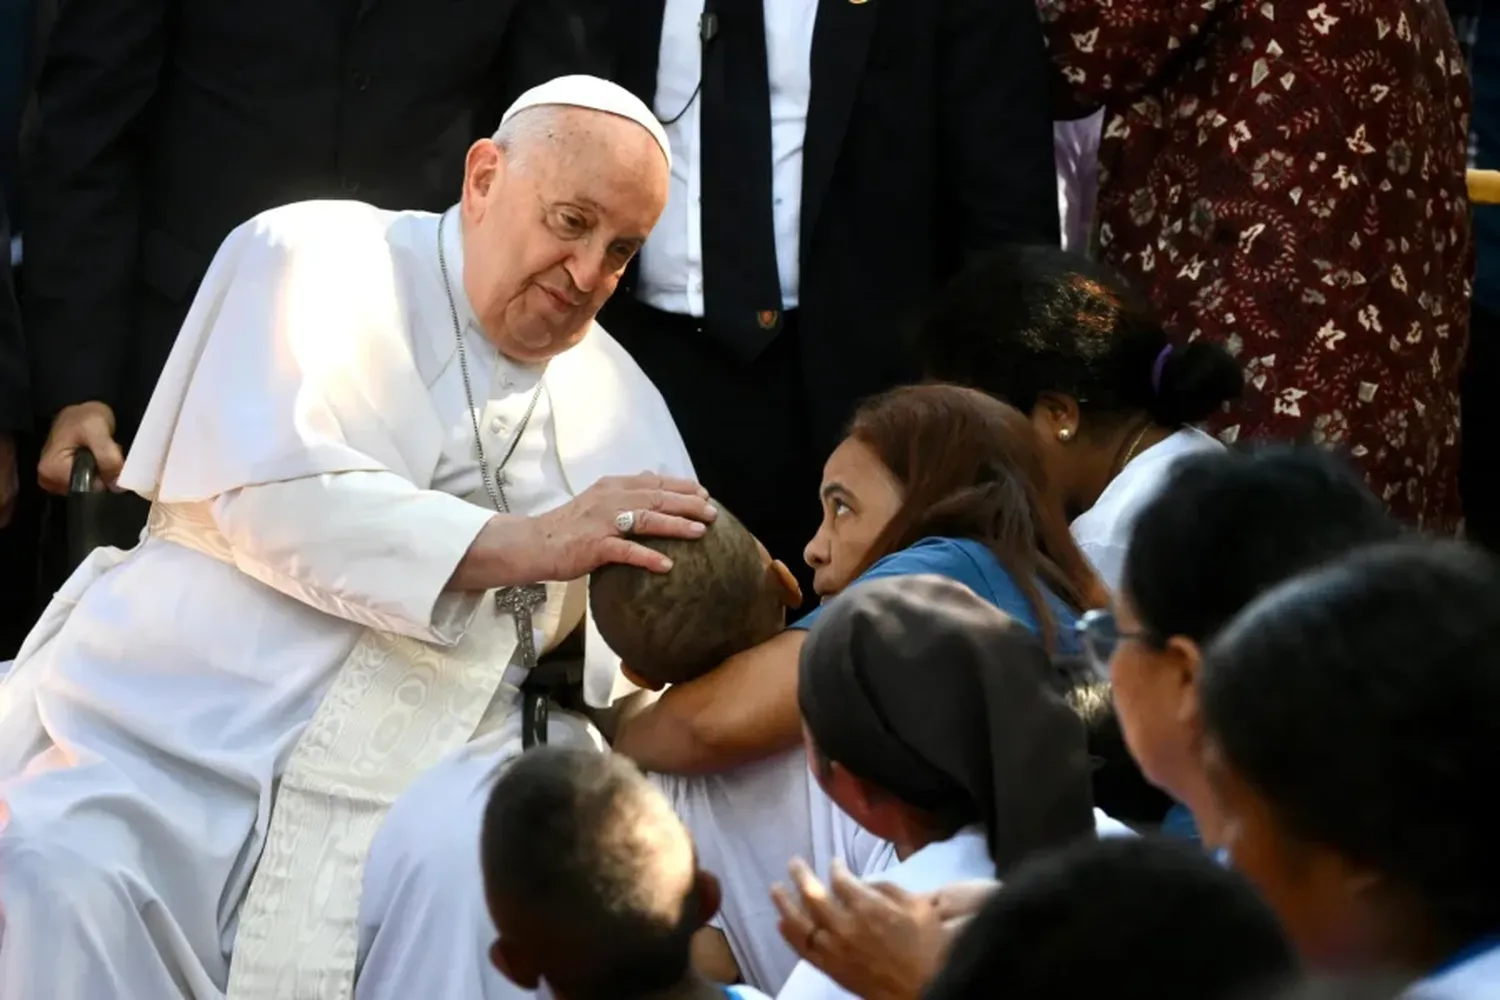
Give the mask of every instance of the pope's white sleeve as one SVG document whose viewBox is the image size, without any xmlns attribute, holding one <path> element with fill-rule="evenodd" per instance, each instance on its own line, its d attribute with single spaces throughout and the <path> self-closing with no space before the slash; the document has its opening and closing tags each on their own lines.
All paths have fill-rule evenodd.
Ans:
<svg viewBox="0 0 1500 1000">
<path fill-rule="evenodd" d="M 492 512 L 447 494 L 423 489 L 390 472 L 346 472 L 241 488 L 216 497 L 212 505 L 215 522 L 232 550 L 237 568 L 268 586 L 328 614 L 377 629 L 450 646 L 459 640 L 482 595 L 445 592 L 445 585 Z"/>
</svg>

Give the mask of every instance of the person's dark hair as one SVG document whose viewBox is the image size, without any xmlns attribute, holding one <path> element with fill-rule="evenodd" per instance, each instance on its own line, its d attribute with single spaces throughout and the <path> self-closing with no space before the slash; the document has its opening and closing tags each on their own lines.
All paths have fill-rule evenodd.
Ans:
<svg viewBox="0 0 1500 1000">
<path fill-rule="evenodd" d="M 1222 346 L 1204 339 L 1172 344 L 1148 303 L 1105 266 L 1052 246 L 1002 246 L 965 270 L 946 287 L 929 311 L 918 335 L 918 352 L 930 377 L 974 386 L 1030 413 L 1045 392 L 1073 397 L 1087 419 L 1109 426 L 1145 413 L 1159 426 L 1174 428 L 1204 420 L 1241 395 L 1244 379 L 1239 363 Z"/>
<path fill-rule="evenodd" d="M 895 389 L 866 401 L 854 415 L 847 436 L 868 446 L 905 490 L 900 508 L 866 553 L 860 571 L 884 557 L 934 535 L 979 540 L 992 551 L 1026 597 L 1044 637 L 1054 634 L 1054 617 L 1035 584 L 1038 578 L 1062 601 L 1079 611 L 1108 603 L 1103 588 L 1074 541 L 1061 505 L 1051 500 L 1032 424 L 1014 408 L 978 391 L 951 385 L 932 384 Z"/>
<path fill-rule="evenodd" d="M 1204 727 L 1229 772 L 1258 793 L 1291 839 L 1328 849 L 1380 875 L 1392 898 L 1417 907 L 1429 938 L 1452 953 L 1500 930 L 1500 855 L 1493 847 L 1494 790 L 1500 787 L 1500 745 L 1494 731 L 1500 700 L 1500 566 L 1487 554 L 1453 543 L 1412 540 L 1369 549 L 1279 587 L 1258 600 L 1221 632 L 1207 651 L 1200 679 Z"/>
<path fill-rule="evenodd" d="M 1317 976 L 1300 980 L 1291 984 L 1250 997 L 1244 1000 L 1443 1000 L 1443 998 L 1425 992 L 1419 987 L 1413 988 L 1405 978 L 1387 977 L 1333 977 Z"/>
<path fill-rule="evenodd" d="M 608 646 L 633 670 L 657 684 L 676 684 L 691 680 L 736 654 L 771 638 L 784 624 L 784 607 L 773 587 L 766 560 L 754 536 L 720 503 L 717 517 L 700 540 L 641 538 L 639 542 L 673 559 L 673 568 L 663 575 L 623 564 L 605 565 L 590 575 L 589 596 L 595 624 Z"/>
<path fill-rule="evenodd" d="M 1155 826 L 1161 822 L 1173 804 L 1172 799 L 1148 781 L 1129 752 L 1115 708 L 1110 683 L 1101 678 L 1086 658 L 1071 656 L 1056 658 L 1055 669 L 1060 692 L 1083 721 L 1088 733 L 1088 747 L 1093 766 L 1091 785 L 1095 805 L 1112 818 L 1133 826 Z"/>
<path fill-rule="evenodd" d="M 1036 859 L 1019 869 L 973 918 L 954 943 L 946 963 L 925 994 L 925 1000 L 965 1000 L 977 996 L 1022 997 L 1032 1000 L 1076 1000 L 1114 995 L 1191 997 L 1195 1000 L 1226 1000 L 1292 976 L 1295 960 L 1275 918 L 1250 885 L 1191 845 L 1155 838 L 1118 837 L 1088 842 Z"/>
<path fill-rule="evenodd" d="M 552 966 L 541 971 L 569 1000 L 608 1000 L 657 992 L 677 985 L 688 971 L 691 935 L 701 926 L 698 898 L 690 883 L 677 920 L 669 920 L 660 911 L 654 836 L 670 808 L 633 764 L 623 757 L 582 747 L 539 747 L 516 758 L 498 778 L 488 802 L 480 841 L 486 893 L 493 909 L 523 914 L 533 943 L 543 941 Z"/>
<path fill-rule="evenodd" d="M 1174 463 L 1163 486 L 1134 522 L 1123 577 L 1123 589 L 1148 637 L 1160 641 L 1177 634 L 1204 643 L 1258 594 L 1291 576 L 1367 544 L 1395 539 L 1402 530 L 1344 460 L 1320 449 L 1277 445 L 1250 450 L 1220 450 L 1185 455 Z"/>
</svg>

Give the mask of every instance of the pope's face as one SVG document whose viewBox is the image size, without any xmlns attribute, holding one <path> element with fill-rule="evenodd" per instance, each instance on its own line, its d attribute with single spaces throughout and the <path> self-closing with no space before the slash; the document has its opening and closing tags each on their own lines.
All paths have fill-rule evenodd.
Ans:
<svg viewBox="0 0 1500 1000">
<path fill-rule="evenodd" d="M 464 224 L 464 287 L 487 337 L 509 358 L 527 364 L 542 363 L 579 343 L 659 217 L 667 198 L 668 170 L 665 157 L 648 132 L 637 124 L 614 115 L 576 109 L 548 109 L 547 125 L 508 153 L 488 139 L 475 143 L 468 154 L 462 205 Z"/>
</svg>

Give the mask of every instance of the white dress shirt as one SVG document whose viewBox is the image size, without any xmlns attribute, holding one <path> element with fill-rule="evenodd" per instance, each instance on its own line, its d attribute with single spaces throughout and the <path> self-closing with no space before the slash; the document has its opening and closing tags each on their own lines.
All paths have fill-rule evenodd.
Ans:
<svg viewBox="0 0 1500 1000">
<path fill-rule="evenodd" d="M 1224 449 L 1223 445 L 1211 436 L 1193 427 L 1185 427 L 1135 456 L 1114 478 L 1091 507 L 1072 522 L 1071 531 L 1075 541 L 1102 581 L 1112 593 L 1119 589 L 1131 532 L 1141 510 L 1154 499 L 1176 460 L 1187 454 Z"/>
<path fill-rule="evenodd" d="M 704 313 L 703 248 L 700 205 L 702 185 L 700 154 L 701 95 L 693 97 L 702 77 L 703 46 L 699 26 L 704 0 L 665 0 L 654 109 L 664 125 L 673 152 L 669 196 L 662 217 L 640 254 L 638 299 L 663 311 L 702 317 Z M 784 310 L 796 309 L 799 299 L 799 250 L 804 140 L 811 85 L 811 47 L 818 6 L 817 0 L 763 0 L 770 98 L 773 211 L 776 255 Z"/>
<path fill-rule="evenodd" d="M 1416 984 L 1406 996 L 1413 1000 L 1500 1000 L 1500 944 L 1492 946 L 1462 958 L 1457 962 Z"/>
<path fill-rule="evenodd" d="M 866 882 L 888 882 L 914 894 L 930 893 L 958 882 L 995 879 L 995 866 L 989 855 L 986 837 L 982 828 L 970 825 L 947 840 L 931 844 L 913 853 L 903 861 L 897 858 L 894 845 L 881 841 L 877 849 L 862 861 L 864 868 L 850 867 Z M 856 1000 L 809 962 L 801 961 L 777 995 L 777 1000 Z M 1100 838 L 1134 836 L 1134 832 L 1100 810 L 1094 809 L 1096 833 Z"/>
<path fill-rule="evenodd" d="M 984 831 L 977 827 L 967 827 L 948 840 L 931 844 L 912 854 L 904 861 L 895 861 L 893 847 L 888 854 L 894 863 L 879 874 L 878 881 L 891 883 L 911 893 L 929 893 L 958 882 L 994 878 L 995 868 L 989 856 Z M 851 995 L 809 962 L 801 961 L 777 995 L 777 1000 L 855 1000 Z"/>
<path fill-rule="evenodd" d="M 810 772 L 801 747 L 755 763 L 715 775 L 651 775 L 693 837 L 700 866 L 721 880 L 722 906 L 710 923 L 722 932 L 746 984 L 774 995 L 780 991 L 799 959 L 777 930 L 779 915 L 769 894 L 772 886 L 787 879 L 787 864 L 793 857 L 803 858 L 824 881 L 830 877 L 830 864 L 836 857 L 858 874 L 868 869 L 871 856 L 886 843 L 856 826 L 826 795 Z"/>
</svg>

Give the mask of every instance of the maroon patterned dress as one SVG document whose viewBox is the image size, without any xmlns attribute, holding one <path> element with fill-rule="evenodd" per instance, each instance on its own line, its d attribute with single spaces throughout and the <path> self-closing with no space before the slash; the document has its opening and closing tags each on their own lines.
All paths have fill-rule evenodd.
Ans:
<svg viewBox="0 0 1500 1000">
<path fill-rule="evenodd" d="M 1347 449 L 1397 515 L 1436 532 L 1457 529 L 1458 377 L 1466 342 L 1472 249 L 1464 178 L 1470 93 L 1459 49 L 1442 0 L 1038 0 L 1055 61 L 1081 102 L 1106 105 L 1097 223 L 1098 253 L 1151 296 L 1171 328 L 1184 337 L 1208 336 L 1226 344 L 1244 361 L 1250 387 L 1245 400 L 1215 428 L 1226 441 L 1258 437 L 1313 440 Z"/>
</svg>

